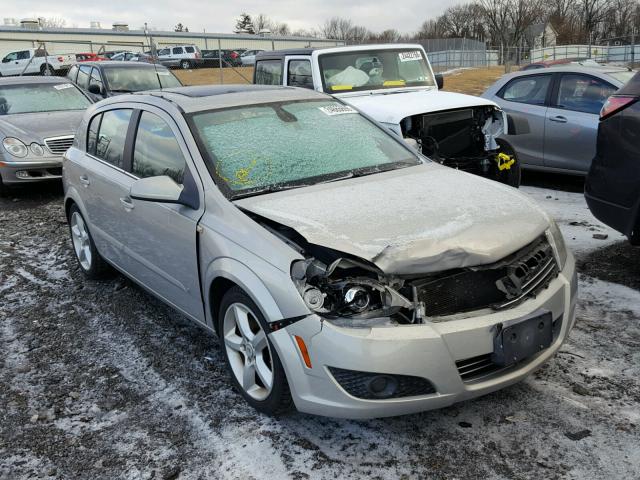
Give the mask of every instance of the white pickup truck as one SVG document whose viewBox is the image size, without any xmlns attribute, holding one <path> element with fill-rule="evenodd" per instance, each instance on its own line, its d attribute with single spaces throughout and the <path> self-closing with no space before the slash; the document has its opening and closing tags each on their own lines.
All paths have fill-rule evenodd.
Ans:
<svg viewBox="0 0 640 480">
<path fill-rule="evenodd" d="M 410 44 L 389 44 L 323 48 L 319 49 L 297 49 L 263 52 L 256 56 L 254 79 L 255 84 L 296 86 L 328 93 L 363 112 L 402 137 L 431 159 L 445 165 L 496 180 L 518 188 L 520 182 L 520 168 L 513 150 L 501 136 L 507 133 L 507 117 L 497 104 L 487 99 L 461 94 L 441 91 L 443 77 L 434 74 L 423 46 Z"/>
<path fill-rule="evenodd" d="M 14 76 L 24 74 L 36 74 L 45 75 L 64 74 L 75 62 L 75 55 L 71 54 L 57 55 L 47 55 L 44 49 L 26 49 L 7 53 L 2 59 L 0 66 L 0 76 Z"/>
</svg>

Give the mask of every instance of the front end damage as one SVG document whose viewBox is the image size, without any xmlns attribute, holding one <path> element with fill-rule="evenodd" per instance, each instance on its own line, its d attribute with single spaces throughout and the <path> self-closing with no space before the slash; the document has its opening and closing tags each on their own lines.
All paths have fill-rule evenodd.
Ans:
<svg viewBox="0 0 640 480">
<path fill-rule="evenodd" d="M 482 105 L 473 107 L 413 115 L 405 118 L 400 123 L 402 137 L 415 143 L 418 150 L 427 157 L 444 165 L 505 183 L 514 184 L 509 173 L 517 168 L 515 156 L 501 150 L 499 136 L 506 132 L 505 115 L 497 106 Z"/>
</svg>

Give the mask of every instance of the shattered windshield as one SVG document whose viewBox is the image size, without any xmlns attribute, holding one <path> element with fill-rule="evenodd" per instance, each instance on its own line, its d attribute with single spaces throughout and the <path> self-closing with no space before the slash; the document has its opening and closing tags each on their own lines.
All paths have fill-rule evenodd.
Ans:
<svg viewBox="0 0 640 480">
<path fill-rule="evenodd" d="M 355 109 L 333 100 L 283 102 L 196 113 L 191 118 L 193 132 L 200 145 L 204 157 L 213 164 L 217 184 L 228 197 L 233 198 L 378 172 L 417 164 L 421 162 L 413 152 L 394 139 L 391 135 L 362 116 Z"/>
<path fill-rule="evenodd" d="M 41 84 L 5 85 L 0 87 L 0 115 L 47 112 L 70 110 L 83 110 L 91 105 L 91 101 L 71 83 L 45 83 Z"/>
<path fill-rule="evenodd" d="M 324 91 L 330 93 L 404 87 L 429 86 L 436 86 L 435 81 L 421 49 L 412 48 L 398 49 L 363 50 L 326 54 L 319 54 L 318 59 L 322 77 Z"/>
</svg>

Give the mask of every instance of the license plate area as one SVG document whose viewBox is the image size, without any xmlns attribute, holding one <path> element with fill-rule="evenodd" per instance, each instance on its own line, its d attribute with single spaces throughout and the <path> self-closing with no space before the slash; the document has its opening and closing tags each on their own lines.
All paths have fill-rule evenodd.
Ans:
<svg viewBox="0 0 640 480">
<path fill-rule="evenodd" d="M 527 317 L 498 325 L 498 330 L 494 338 L 494 352 L 491 359 L 494 364 L 505 367 L 516 364 L 549 347 L 553 340 L 553 324 L 551 311 L 539 311 Z"/>
</svg>

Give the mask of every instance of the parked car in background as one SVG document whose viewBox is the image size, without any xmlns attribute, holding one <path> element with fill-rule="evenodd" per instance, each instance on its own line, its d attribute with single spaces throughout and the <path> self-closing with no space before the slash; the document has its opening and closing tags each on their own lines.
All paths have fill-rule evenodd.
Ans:
<svg viewBox="0 0 640 480">
<path fill-rule="evenodd" d="M 94 101 L 98 101 L 113 96 L 122 94 L 148 90 L 154 90 L 177 87 L 182 85 L 172 72 L 164 66 L 146 63 L 110 61 L 106 62 L 83 63 L 74 65 L 69 71 L 67 78 L 88 94 Z"/>
<path fill-rule="evenodd" d="M 262 52 L 264 52 L 264 50 L 247 50 L 240 55 L 240 61 L 243 66 L 250 66 L 255 64 L 255 59 L 256 55 Z"/>
<path fill-rule="evenodd" d="M 509 135 L 501 137 L 514 151 L 523 168 L 585 175 L 588 171 L 595 152 L 599 113 L 606 99 L 635 74 L 627 69 L 618 67 L 586 67 L 569 65 L 544 69 L 512 73 L 504 76 L 487 89 L 482 96 L 497 103 L 510 117 Z"/>
<path fill-rule="evenodd" d="M 597 136 L 596 153 L 585 183 L 585 196 L 589 207 L 594 216 L 606 224 L 626 235 L 633 245 L 640 245 L 640 73 L 636 73 L 632 80 L 608 99 L 601 110 Z"/>
<path fill-rule="evenodd" d="M 222 53 L 222 66 L 224 67 L 240 65 L 240 54 L 234 50 L 222 49 L 224 50 L 202 50 L 203 66 L 210 67 L 220 67 L 220 53 Z"/>
<path fill-rule="evenodd" d="M 84 111 L 93 103 L 86 95 L 66 79 L 57 77 L 15 77 L 0 79 L 0 169 L 0 194 L 7 191 L 8 186 L 60 179 L 62 174 L 62 155 L 71 145 Z"/>
<path fill-rule="evenodd" d="M 203 61 L 200 49 L 195 45 L 181 45 L 177 46 L 169 47 L 158 50 L 158 59 L 161 64 L 168 67 L 177 67 L 185 69 L 195 68 L 202 65 Z"/>
<path fill-rule="evenodd" d="M 154 57 L 149 54 L 141 52 L 121 52 L 114 55 L 109 59 L 112 61 L 124 61 L 139 62 L 154 63 Z"/>
<path fill-rule="evenodd" d="M 426 53 L 421 45 L 412 44 L 367 45 L 313 49 L 309 48 L 262 52 L 255 57 L 254 84 L 297 86 L 331 94 L 375 119 L 433 160 L 450 167 L 476 174 L 516 187 L 520 185 L 520 168 L 511 151 L 498 138 L 507 128 L 507 117 L 494 101 L 473 96 L 441 91 L 443 80 L 442 75 L 434 75 Z"/>
<path fill-rule="evenodd" d="M 65 73 L 75 61 L 75 54 L 55 55 L 46 55 L 45 50 L 32 48 L 10 52 L 3 57 L 0 66 L 0 76 L 11 76 L 25 74 L 36 74 L 48 76 Z"/>
<path fill-rule="evenodd" d="M 548 68 L 556 66 L 564 65 L 583 66 L 593 66 L 597 67 L 603 65 L 592 59 L 586 58 L 566 58 L 564 59 L 547 60 L 538 62 L 534 62 L 521 67 L 520 71 L 532 70 L 544 68 Z"/>
<path fill-rule="evenodd" d="M 503 388 L 527 377 L 558 351 L 574 325 L 577 284 L 575 262 L 556 224 L 523 193 L 428 161 L 396 135 L 336 98 L 307 89 L 249 86 L 200 86 L 107 99 L 88 110 L 64 162 L 65 206 L 73 248 L 82 272 L 94 279 L 110 264 L 210 332 L 216 332 L 233 383 L 249 404 L 268 415 L 282 412 L 294 405 L 302 412 L 341 417 L 382 417 L 439 408 Z M 251 141 L 237 142 L 250 131 Z"/>
<path fill-rule="evenodd" d="M 76 60 L 76 62 L 99 61 L 104 61 L 109 60 L 108 58 L 101 56 L 100 57 L 97 53 L 93 53 L 89 52 L 87 53 L 77 53 L 75 54 Z"/>
<path fill-rule="evenodd" d="M 126 50 L 118 50 L 114 51 L 106 51 L 102 53 L 97 53 L 100 55 L 105 58 L 110 59 L 116 54 L 124 52 Z"/>
</svg>

